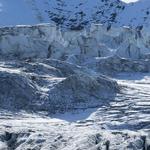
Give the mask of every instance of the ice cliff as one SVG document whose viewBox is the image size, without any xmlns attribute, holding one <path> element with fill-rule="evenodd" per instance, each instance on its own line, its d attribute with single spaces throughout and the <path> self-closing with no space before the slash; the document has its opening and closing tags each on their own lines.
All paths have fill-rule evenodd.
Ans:
<svg viewBox="0 0 150 150">
<path fill-rule="evenodd" d="M 89 30 L 83 29 L 85 30 L 74 31 L 70 30 L 65 32 L 58 29 L 56 26 L 48 24 L 41 24 L 43 25 L 29 26 L 22 26 L 8 27 L 0 28 L 0 53 L 1 59 L 17 59 L 42 58 L 50 58 L 77 63 L 89 61 L 91 59 L 113 56 L 116 55 L 122 58 L 132 59 L 136 60 L 144 58 L 150 52 L 149 48 L 150 46 L 149 42 L 150 38 L 150 35 L 147 28 L 139 27 L 134 29 L 127 27 L 123 27 L 117 28 L 109 26 L 99 25 L 92 25 Z"/>
<path fill-rule="evenodd" d="M 0 43 L 0 50 L 1 58 L 13 59 L 42 58 L 50 58 L 70 61 L 76 60 L 80 57 L 86 58 L 86 57 L 90 58 L 99 57 L 106 57 L 114 55 L 117 55 L 123 58 L 140 59 L 144 57 L 145 55 L 149 54 L 149 46 L 150 48 L 149 39 L 149 35 L 148 28 L 144 28 L 140 27 L 136 29 L 125 27 L 116 28 L 111 26 L 109 27 L 102 25 L 92 25 L 90 30 L 71 31 L 63 31 L 59 30 L 56 26 L 48 24 L 41 24 L 43 25 L 29 26 L 22 26 L 8 27 L 0 28 L 0 36 L 1 34 Z"/>
</svg>

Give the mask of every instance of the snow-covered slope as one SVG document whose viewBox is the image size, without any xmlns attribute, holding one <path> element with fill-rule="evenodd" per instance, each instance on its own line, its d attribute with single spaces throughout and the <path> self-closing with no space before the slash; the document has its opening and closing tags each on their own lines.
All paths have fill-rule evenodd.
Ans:
<svg viewBox="0 0 150 150">
<path fill-rule="evenodd" d="M 150 5 L 149 0 L 141 0 L 134 3 L 125 3 L 119 0 L 93 0 L 95 1 L 87 0 L 75 0 L 77 1 L 71 0 L 41 0 L 43 1 L 35 0 L 0 0 L 0 26 L 4 26 L 22 24 L 26 24 L 47 23 L 52 22 L 62 27 L 77 30 L 81 29 L 86 26 L 90 26 L 92 22 L 93 23 L 99 23 L 108 25 L 112 24 L 115 26 L 130 25 L 136 27 L 142 25 L 149 25 L 150 20 L 149 15 L 150 15 L 149 11 Z"/>
<path fill-rule="evenodd" d="M 54 22 L 59 25 L 64 24 L 61 26 L 65 27 L 69 26 L 69 28 L 77 28 L 79 29 L 86 25 L 91 23 L 92 22 L 99 22 L 103 23 L 107 22 L 111 22 L 115 20 L 115 13 L 116 13 L 120 12 L 123 8 L 124 7 L 122 3 L 117 0 L 110 0 L 112 1 L 104 0 L 94 0 L 94 2 L 90 0 L 75 0 L 77 1 L 71 0 L 41 0 L 43 1 L 35 0 L 0 0 L 1 8 L 0 16 L 1 20 L 0 21 L 0 25 L 6 25 L 27 24 L 32 24 L 44 22 L 50 22 L 50 21 Z"/>
</svg>

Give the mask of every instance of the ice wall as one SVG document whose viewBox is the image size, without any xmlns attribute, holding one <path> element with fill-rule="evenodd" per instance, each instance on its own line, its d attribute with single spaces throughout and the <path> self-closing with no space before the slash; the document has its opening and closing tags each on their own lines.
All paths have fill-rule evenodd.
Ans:
<svg viewBox="0 0 150 150">
<path fill-rule="evenodd" d="M 8 27 L 0 28 L 0 59 L 18 59 L 41 58 L 54 58 L 62 60 L 72 61 L 76 62 L 76 58 L 89 58 L 87 59 L 98 57 L 105 57 L 115 55 L 117 55 L 124 58 L 139 59 L 150 52 L 150 34 L 147 28 L 142 28 L 133 29 L 126 27 L 115 28 L 110 26 L 110 27 L 102 25 L 93 24 L 89 30 L 79 30 L 75 31 L 70 30 L 66 32 L 59 30 L 55 25 L 47 24 L 40 24 L 42 25 L 28 26 L 22 26 Z"/>
</svg>

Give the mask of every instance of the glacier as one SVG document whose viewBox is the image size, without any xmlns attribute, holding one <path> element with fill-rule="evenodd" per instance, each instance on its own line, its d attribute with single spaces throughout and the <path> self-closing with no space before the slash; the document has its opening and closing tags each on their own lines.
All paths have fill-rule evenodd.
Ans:
<svg viewBox="0 0 150 150">
<path fill-rule="evenodd" d="M 149 28 L 145 26 L 144 27 L 132 28 L 126 26 L 122 27 L 117 27 L 98 24 L 92 24 L 89 29 L 75 30 L 63 30 L 52 24 L 40 24 L 36 25 L 21 25 L 9 27 L 1 27 L 0 30 L 0 90 L 0 150 L 25 150 L 29 149 L 44 150 L 99 150 L 97 149 L 127 150 L 150 149 L 150 100 L 150 92 L 149 88 L 150 78 L 150 66 L 149 68 L 150 58 L 149 54 L 150 48 L 150 37 Z"/>
<path fill-rule="evenodd" d="M 99 57 L 107 57 L 116 55 L 122 58 L 137 60 L 141 59 L 145 57 L 149 54 L 149 46 L 150 48 L 149 41 L 149 31 L 148 33 L 149 28 L 145 27 L 146 28 L 141 28 L 133 29 L 125 26 L 120 28 L 116 27 L 110 27 L 110 29 L 106 26 L 97 24 L 97 25 L 93 24 L 89 30 L 84 29 L 77 31 L 62 31 L 58 29 L 55 25 L 49 24 L 40 24 L 42 25 L 28 26 L 24 26 L 6 27 L 0 28 L 1 39 L 0 40 L 0 52 L 3 59 L 14 59 L 16 58 L 22 60 L 22 59 L 37 58 L 50 58 L 57 59 L 70 62 L 74 60 L 76 63 L 80 63 L 80 56 L 84 58 L 86 63 L 86 59 L 94 58 Z"/>
</svg>

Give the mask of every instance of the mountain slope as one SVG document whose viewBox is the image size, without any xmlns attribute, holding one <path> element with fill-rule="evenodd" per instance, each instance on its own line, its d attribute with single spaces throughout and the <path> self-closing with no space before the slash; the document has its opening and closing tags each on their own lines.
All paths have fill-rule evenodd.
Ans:
<svg viewBox="0 0 150 150">
<path fill-rule="evenodd" d="M 94 2 L 90 0 L 75 0 L 77 1 L 71 0 L 41 0 L 43 1 L 35 0 L 0 0 L 0 5 L 1 3 L 0 10 L 1 8 L 0 15 L 0 25 L 6 25 L 27 24 L 31 24 L 47 22 L 53 22 L 64 27 L 75 28 L 81 28 L 92 23 L 111 23 L 116 22 L 115 18 L 124 8 L 124 3 L 118 0 L 110 0 L 112 1 L 104 0 L 94 0 Z"/>
<path fill-rule="evenodd" d="M 54 4 L 54 6 L 52 5 L 53 6 L 49 9 L 48 14 L 51 20 L 55 23 L 59 25 L 63 24 L 63 26 L 66 26 L 72 29 L 79 29 L 83 28 L 83 27 L 91 24 L 92 23 L 107 23 L 107 24 L 116 22 L 116 17 L 118 13 L 124 9 L 123 3 L 117 0 L 110 0 L 112 1 L 104 0 L 100 0 L 102 1 L 96 0 L 93 2 L 94 1 L 88 0 L 84 1 L 78 0 L 74 2 L 73 0 L 67 1 L 57 0 L 59 1 L 51 1 L 50 4 Z"/>
<path fill-rule="evenodd" d="M 95 0 L 94 2 L 89 0 L 76 0 L 78 1 L 70 0 L 65 1 L 63 0 L 45 0 L 41 1 L 35 0 L 20 0 L 22 1 L 16 0 L 12 1 L 8 0 L 0 0 L 0 2 L 2 6 L 1 8 L 2 10 L 0 14 L 1 20 L 0 24 L 2 25 L 27 24 L 41 22 L 47 22 L 51 21 L 56 23 L 57 24 L 62 24 L 66 26 L 71 26 L 74 24 L 77 26 L 81 25 L 85 25 L 92 22 L 102 22 L 100 23 L 110 22 L 114 21 L 116 16 L 114 15 L 117 13 L 123 8 L 124 8 L 123 3 L 117 0 L 112 0 L 111 2 L 107 0 Z"/>
<path fill-rule="evenodd" d="M 90 0 L 75 0 L 77 1 L 71 0 L 41 0 L 43 1 L 35 0 L 0 0 L 0 26 L 14 25 L 21 24 L 35 24 L 40 23 L 51 22 L 56 24 L 62 27 L 66 28 L 79 30 L 86 26 L 90 26 L 92 22 L 93 23 L 99 23 L 108 25 L 112 24 L 116 26 L 121 26 L 126 25 L 135 27 L 141 25 L 149 25 L 150 19 L 150 2 L 147 0 L 141 0 L 134 3 L 125 3 L 119 0 L 94 0 L 94 2 Z"/>
</svg>

